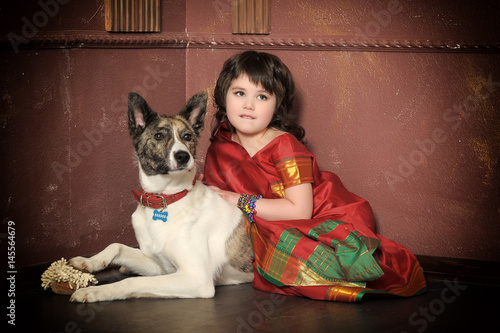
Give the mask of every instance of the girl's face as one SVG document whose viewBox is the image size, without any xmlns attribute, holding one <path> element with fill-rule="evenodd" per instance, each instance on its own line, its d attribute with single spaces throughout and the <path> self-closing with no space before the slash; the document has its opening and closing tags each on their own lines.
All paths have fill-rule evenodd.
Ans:
<svg viewBox="0 0 500 333">
<path fill-rule="evenodd" d="M 268 92 L 259 84 L 252 82 L 246 74 L 243 74 L 232 81 L 226 94 L 226 108 L 228 120 L 236 130 L 237 134 L 247 135 L 254 135 L 263 134 L 269 125 L 273 117 L 276 106 L 276 96 Z"/>
</svg>

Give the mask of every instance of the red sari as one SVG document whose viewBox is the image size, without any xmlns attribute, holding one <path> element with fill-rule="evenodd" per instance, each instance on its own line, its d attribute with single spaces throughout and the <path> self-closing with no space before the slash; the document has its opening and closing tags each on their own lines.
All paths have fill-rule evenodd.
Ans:
<svg viewBox="0 0 500 333">
<path fill-rule="evenodd" d="M 350 302 L 361 301 L 363 296 L 369 294 L 411 296 L 424 292 L 426 284 L 422 269 L 413 254 L 402 246 L 375 233 L 373 213 L 368 202 L 347 190 L 335 174 L 319 170 L 314 155 L 292 135 L 287 133 L 280 135 L 251 158 L 242 146 L 232 141 L 231 134 L 226 125 L 222 123 L 207 153 L 204 176 L 207 184 L 238 193 L 261 195 L 265 198 L 283 198 L 285 188 L 304 183 L 312 183 L 314 199 L 313 219 L 305 220 L 265 221 L 257 215 L 254 223 L 248 223 L 249 234 L 255 253 L 253 286 L 257 289 L 269 292 L 308 297 L 314 299 Z"/>
</svg>

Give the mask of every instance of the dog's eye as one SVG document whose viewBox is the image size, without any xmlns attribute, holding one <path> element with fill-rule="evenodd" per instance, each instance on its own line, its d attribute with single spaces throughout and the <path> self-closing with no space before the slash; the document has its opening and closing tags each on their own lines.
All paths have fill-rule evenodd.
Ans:
<svg viewBox="0 0 500 333">
<path fill-rule="evenodd" d="M 164 139 L 164 134 L 162 133 L 156 133 L 154 136 L 155 140 L 160 141 Z"/>
<path fill-rule="evenodd" d="M 192 137 L 193 136 L 189 133 L 187 133 L 183 135 L 183 139 L 186 141 L 191 141 Z"/>
</svg>

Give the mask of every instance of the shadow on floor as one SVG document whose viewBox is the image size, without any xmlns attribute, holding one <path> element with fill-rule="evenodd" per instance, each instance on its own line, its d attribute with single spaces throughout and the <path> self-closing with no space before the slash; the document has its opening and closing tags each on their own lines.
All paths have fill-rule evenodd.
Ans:
<svg viewBox="0 0 500 333">
<path fill-rule="evenodd" d="M 496 313 L 496 300 L 500 295 L 500 286 L 457 283 L 453 280 L 448 281 L 430 280 L 427 294 L 405 299 L 400 298 L 369 300 L 356 304 L 337 303 L 266 293 L 253 289 L 251 284 L 218 287 L 214 299 L 138 299 L 90 304 L 69 303 L 69 296 L 56 295 L 39 289 L 24 291 L 16 294 L 16 326 L 9 325 L 9 332 L 25 332 L 33 328 L 38 332 L 149 332 L 355 332 L 477 332 L 492 326 Z"/>
</svg>

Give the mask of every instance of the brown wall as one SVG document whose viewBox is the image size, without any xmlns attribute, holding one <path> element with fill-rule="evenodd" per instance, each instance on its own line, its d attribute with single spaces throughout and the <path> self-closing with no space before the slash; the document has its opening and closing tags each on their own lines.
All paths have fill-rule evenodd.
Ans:
<svg viewBox="0 0 500 333">
<path fill-rule="evenodd" d="M 211 90 L 224 60 L 234 53 L 253 47 L 279 55 L 293 72 L 298 87 L 296 108 L 311 150 L 315 153 L 322 168 L 337 173 L 350 190 L 368 199 L 374 208 L 379 233 L 404 245 L 417 254 L 500 261 L 497 246 L 500 235 L 499 179 L 500 109 L 500 41 L 495 33 L 500 27 L 493 19 L 500 11 L 496 1 L 388 1 L 272 1 L 272 33 L 267 36 L 234 36 L 230 34 L 230 1 L 162 1 L 162 32 L 158 34 L 111 34 L 104 32 L 102 1 L 72 1 L 65 5 L 16 53 L 6 37 L 2 43 L 1 60 L 2 85 L 0 137 L 2 141 L 1 190 L 0 210 L 5 232 L 8 220 L 16 222 L 16 253 L 18 266 L 32 265 L 78 254 L 90 254 L 115 241 L 136 245 L 129 219 L 135 205 L 130 191 L 139 186 L 126 126 L 126 94 L 133 90 L 143 93 L 153 108 L 162 113 L 174 114 L 189 96 L 200 90 Z M 1 30 L 4 37 L 13 31 L 22 36 L 23 16 L 30 20 L 42 9 L 35 3 L 32 8 L 2 10 Z M 206 129 L 199 151 L 200 166 L 209 143 Z"/>
</svg>

